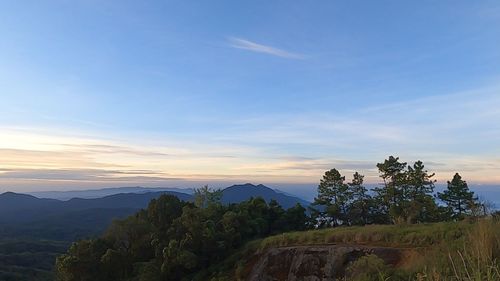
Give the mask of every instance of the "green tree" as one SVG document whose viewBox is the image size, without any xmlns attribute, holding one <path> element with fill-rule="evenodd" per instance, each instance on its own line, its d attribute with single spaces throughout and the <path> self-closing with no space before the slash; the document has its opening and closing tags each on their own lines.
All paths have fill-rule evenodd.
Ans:
<svg viewBox="0 0 500 281">
<path fill-rule="evenodd" d="M 120 280 L 126 277 L 130 272 L 130 264 L 129 260 L 131 259 L 131 255 L 127 255 L 127 253 L 112 249 L 107 249 L 104 255 L 101 256 L 100 262 L 103 266 L 104 272 L 107 272 L 107 278 L 111 280 Z"/>
<path fill-rule="evenodd" d="M 308 219 L 305 213 L 306 209 L 300 204 L 296 202 L 296 205 L 286 210 L 284 217 L 286 223 L 283 227 L 282 231 L 291 231 L 304 230 L 306 227 L 307 221 Z"/>
<path fill-rule="evenodd" d="M 362 225 L 370 223 L 370 211 L 372 203 L 372 199 L 368 192 L 367 188 L 363 185 L 364 181 L 364 176 L 357 172 L 354 172 L 352 181 L 348 185 L 348 189 L 347 191 L 351 200 L 348 207 L 348 220 L 353 224 L 358 225 Z"/>
<path fill-rule="evenodd" d="M 161 269 L 155 260 L 147 262 L 137 264 L 137 280 L 140 281 L 161 281 L 162 279 Z"/>
<path fill-rule="evenodd" d="M 225 244 L 228 249 L 236 248 L 242 241 L 242 235 L 240 231 L 242 224 L 242 219 L 240 215 L 233 211 L 226 211 L 219 222 L 221 226 L 222 230 L 222 234 Z"/>
<path fill-rule="evenodd" d="M 467 214 L 468 214 L 478 201 L 474 196 L 474 192 L 470 191 L 467 184 L 457 172 L 451 181 L 448 180 L 447 189 L 437 195 L 440 200 L 445 203 L 451 213 L 451 217 L 454 219 L 461 219 Z"/>
<path fill-rule="evenodd" d="M 405 169 L 408 163 L 399 161 L 399 157 L 390 156 L 382 163 L 378 163 L 377 165 L 380 175 L 384 182 L 383 187 L 374 189 L 376 196 L 376 200 L 379 204 L 379 213 L 388 215 L 393 222 L 400 221 L 403 214 L 404 205 L 403 202 L 403 188 L 406 178 Z"/>
<path fill-rule="evenodd" d="M 279 204 L 276 200 L 272 199 L 271 199 L 268 205 L 269 209 L 269 214 L 268 214 L 270 225 L 270 233 L 274 233 L 272 234 L 278 233 L 282 231 L 287 227 L 287 222 L 285 216 L 285 211 Z"/>
<path fill-rule="evenodd" d="M 57 272 L 56 275 L 57 279 L 61 281 L 81 281 L 106 280 L 111 274 L 105 272 L 101 262 L 101 258 L 106 252 L 108 247 L 105 241 L 101 239 L 97 239 L 95 240 L 84 240 L 72 245 L 66 254 L 62 255 L 57 258 L 55 267 Z"/>
<path fill-rule="evenodd" d="M 150 203 L 147 209 L 147 213 L 148 221 L 155 227 L 162 231 L 166 231 L 171 225 L 174 219 L 178 217 L 182 214 L 183 207 L 187 204 L 181 201 L 176 197 L 172 195 L 163 195 L 157 199 L 153 199 Z"/>
<path fill-rule="evenodd" d="M 285 211 L 276 201 L 271 201 L 268 206 L 265 200 L 259 197 L 250 199 L 236 204 L 224 205 L 213 199 L 211 190 L 207 187 L 198 192 L 204 199 L 198 204 L 183 202 L 171 195 L 163 195 L 151 201 L 147 209 L 143 210 L 125 219 L 114 222 L 101 238 L 94 240 L 83 240 L 76 243 L 63 255 L 57 258 L 57 280 L 66 281 L 144 280 L 187 280 L 195 274 L 210 273 L 207 269 L 225 259 L 247 241 L 274 233 L 304 229 L 306 219 L 304 207 L 298 205 Z M 211 280 L 207 278 L 197 280 Z"/>
<path fill-rule="evenodd" d="M 201 188 L 197 189 L 195 189 L 194 196 L 194 201 L 196 206 L 200 208 L 206 208 L 210 206 L 220 204 L 222 197 L 222 190 L 220 189 L 215 190 L 208 187 L 208 185 L 206 185 Z"/>
<path fill-rule="evenodd" d="M 163 253 L 163 263 L 161 267 L 161 271 L 163 275 L 165 280 L 181 280 L 184 276 L 186 271 L 189 272 L 193 270 L 196 267 L 197 257 L 195 254 L 190 251 L 185 249 L 182 242 L 175 240 L 170 240 L 167 247 L 164 248 Z"/>
<path fill-rule="evenodd" d="M 252 229 L 252 234 L 259 237 L 263 237 L 269 234 L 269 225 L 270 227 L 269 220 L 269 209 L 267 204 L 265 200 L 260 197 L 255 198 L 250 198 L 248 206 L 247 213 L 249 217 L 249 224 Z"/>
<path fill-rule="evenodd" d="M 432 195 L 434 188 L 434 184 L 436 181 L 432 178 L 436 175 L 427 171 L 422 161 L 417 161 L 412 166 L 408 165 L 406 176 L 406 180 L 403 186 L 403 196 L 404 208 L 403 213 L 407 223 L 422 222 L 430 222 L 435 220 L 437 216 L 437 206 Z"/>
<path fill-rule="evenodd" d="M 348 223 L 347 212 L 347 207 L 349 200 L 348 186 L 345 182 L 345 177 L 341 175 L 337 169 L 330 169 L 332 170 L 326 171 L 318 187 L 318 194 L 314 201 L 314 205 L 324 208 L 324 211 L 318 211 L 320 220 L 325 220 L 320 224 L 331 224 L 336 225 L 346 223 Z"/>
</svg>

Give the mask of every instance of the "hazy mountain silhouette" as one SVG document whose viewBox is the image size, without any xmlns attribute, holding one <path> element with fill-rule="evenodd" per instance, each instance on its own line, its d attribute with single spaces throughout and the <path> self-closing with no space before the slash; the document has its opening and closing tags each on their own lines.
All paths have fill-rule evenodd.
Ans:
<svg viewBox="0 0 500 281">
<path fill-rule="evenodd" d="M 26 194 L 22 194 L 11 192 L 6 192 L 0 195 L 0 216 L 4 215 L 9 212 L 23 210 L 27 209 L 42 208 L 52 206 L 61 202 L 53 199 L 41 199 L 31 195 Z"/>
<path fill-rule="evenodd" d="M 130 208 L 139 209 L 147 207 L 147 206 L 151 200 L 165 194 L 173 195 L 184 201 L 189 201 L 193 199 L 192 195 L 178 192 L 168 191 L 161 191 L 159 192 L 133 193 L 123 193 L 107 196 L 100 198 L 90 199 L 74 198 L 67 201 L 63 201 L 62 204 L 66 209 L 73 210 L 79 210 L 95 208 Z"/>
<path fill-rule="evenodd" d="M 70 211 L 99 208 L 106 209 L 129 208 L 136 209 L 145 208 L 151 199 L 156 198 L 163 194 L 169 194 L 177 196 L 179 199 L 188 201 L 192 199 L 192 194 L 172 191 L 159 191 L 151 192 L 152 189 L 136 187 L 134 188 L 117 188 L 113 191 L 126 190 L 140 191 L 139 192 L 121 193 L 105 196 L 98 198 L 73 198 L 66 201 L 54 199 L 39 198 L 32 195 L 10 192 L 0 194 L 0 220 L 11 215 L 16 216 L 20 212 L 32 210 L 42 210 L 45 212 L 52 212 L 61 210 Z M 240 185 L 234 185 L 223 189 L 222 203 L 237 203 L 248 199 L 252 197 L 261 197 L 268 201 L 275 199 L 285 208 L 293 207 L 297 202 L 307 207 L 310 203 L 297 197 L 272 189 L 261 184 L 255 185 L 249 183 Z M 108 189 L 102 189 L 97 192 L 113 192 Z M 77 191 L 65 193 L 66 194 L 77 194 Z"/>
<path fill-rule="evenodd" d="M 123 193 L 144 193 L 166 191 L 178 192 L 182 193 L 191 194 L 193 193 L 193 189 L 187 188 L 150 188 L 135 186 L 137 187 L 124 187 L 108 188 L 96 189 L 82 190 L 60 191 L 46 191 L 32 192 L 26 193 L 36 197 L 41 198 L 48 198 L 62 200 L 68 200 L 74 198 L 90 199 L 97 198 Z"/>
<path fill-rule="evenodd" d="M 192 199 L 191 195 L 183 193 L 166 191 L 160 192 L 136 193 L 125 193 L 112 195 L 94 199 L 86 199 L 76 198 L 66 201 L 51 199 L 38 198 L 31 195 L 8 192 L 0 194 L 0 222 L 14 222 L 18 223 L 32 221 L 37 221 L 46 217 L 69 212 L 93 209 L 126 209 L 127 211 L 121 217 L 128 215 L 138 210 L 147 206 L 151 199 L 156 198 L 163 194 L 169 194 L 177 196 L 179 199 L 187 201 Z"/>
<path fill-rule="evenodd" d="M 282 207 L 286 209 L 294 206 L 298 203 L 305 207 L 309 206 L 311 203 L 304 200 L 275 190 L 265 186 L 261 184 L 255 185 L 249 183 L 245 184 L 239 185 L 234 185 L 227 188 L 223 190 L 222 203 L 238 203 L 242 201 L 246 200 L 252 197 L 261 197 L 268 202 L 272 199 L 276 200 Z"/>
<path fill-rule="evenodd" d="M 137 188 L 120 188 L 111 190 L 104 189 L 98 192 L 110 192 L 120 190 L 136 190 L 141 192 L 135 193 L 122 193 L 96 198 L 74 198 L 66 201 L 54 199 L 38 198 L 32 195 L 7 192 L 0 195 L 0 234 L 4 237 L 17 237 L 22 236 L 42 239 L 68 240 L 68 241 L 95 235 L 101 232 L 115 219 L 126 217 L 147 206 L 151 200 L 165 194 L 173 195 L 184 201 L 193 201 L 193 195 L 181 192 L 169 191 L 143 192 L 149 189 Z M 297 203 L 307 206 L 311 203 L 301 199 L 272 189 L 263 185 L 245 184 L 241 185 L 234 185 L 223 190 L 222 202 L 225 204 L 241 202 L 252 197 L 262 197 L 268 202 L 274 198 L 284 209 L 292 207 Z M 78 194 L 69 192 L 64 194 Z"/>
</svg>

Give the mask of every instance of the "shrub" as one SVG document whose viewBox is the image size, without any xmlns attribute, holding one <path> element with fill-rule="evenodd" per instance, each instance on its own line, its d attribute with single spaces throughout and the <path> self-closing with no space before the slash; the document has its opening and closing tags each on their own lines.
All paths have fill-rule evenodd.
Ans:
<svg viewBox="0 0 500 281">
<path fill-rule="evenodd" d="M 351 263 L 346 269 L 346 280 L 361 281 L 374 281 L 385 280 L 389 273 L 389 267 L 385 264 L 383 260 L 375 255 L 369 254 L 370 255 L 363 256 L 356 260 Z"/>
</svg>

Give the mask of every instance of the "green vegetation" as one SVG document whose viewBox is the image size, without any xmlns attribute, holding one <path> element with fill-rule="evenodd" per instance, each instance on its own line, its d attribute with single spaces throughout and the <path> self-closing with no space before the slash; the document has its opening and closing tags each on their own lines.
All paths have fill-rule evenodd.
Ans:
<svg viewBox="0 0 500 281">
<path fill-rule="evenodd" d="M 364 176 L 357 172 L 348 184 L 338 170 L 333 169 L 326 172 L 318 188 L 318 194 L 308 217 L 300 204 L 285 211 L 275 200 L 268 203 L 261 198 L 254 198 L 237 204 L 223 205 L 220 201 L 222 192 L 211 190 L 206 186 L 196 191 L 194 203 L 184 202 L 173 196 L 165 196 L 152 200 L 147 208 L 124 220 L 114 222 L 102 237 L 73 244 L 67 253 L 57 258 L 56 266 L 57 279 L 61 281 L 90 280 L 241 280 L 248 274 L 250 261 L 268 248 L 298 245 L 340 243 L 413 249 L 414 256 L 405 261 L 406 268 L 395 268 L 386 265 L 379 258 L 369 255 L 357 259 L 346 265 L 346 277 L 356 280 L 408 280 L 498 280 L 500 224 L 487 213 L 486 205 L 479 202 L 457 173 L 446 191 L 438 195 L 441 206 L 434 196 L 434 174 L 427 171 L 420 160 L 409 166 L 395 157 L 391 157 L 376 165 L 385 184 L 370 191 L 363 186 Z"/>
<path fill-rule="evenodd" d="M 375 225 L 329 228 L 314 230 L 288 232 L 248 242 L 243 245 L 236 251 L 228 251 L 221 254 L 213 260 L 204 264 L 203 268 L 191 268 L 191 272 L 185 272 L 175 276 L 163 275 L 164 266 L 159 267 L 159 261 L 137 261 L 135 265 L 127 265 L 133 270 L 128 277 L 123 277 L 112 280 L 169 280 L 169 278 L 180 280 L 230 280 L 243 280 L 248 272 L 247 265 L 252 258 L 269 248 L 299 245 L 338 244 L 355 244 L 412 249 L 418 254 L 405 261 L 405 268 L 395 269 L 380 263 L 380 259 L 371 256 L 355 261 L 346 268 L 351 280 L 385 280 L 389 275 L 394 280 L 497 280 L 500 257 L 500 223 L 490 218 L 476 221 L 429 223 L 430 224 Z M 81 276 L 89 276 L 88 272 L 98 267 L 103 270 L 105 264 L 111 262 L 116 249 L 105 248 L 105 240 L 80 241 L 79 246 L 60 258 L 58 264 L 59 273 L 65 268 L 63 262 L 68 259 L 72 260 L 80 271 L 76 277 L 60 280 L 86 280 Z M 164 257 L 174 257 L 167 261 L 178 265 L 183 264 L 184 270 L 198 262 L 200 257 L 192 252 L 182 252 L 181 242 L 168 243 L 167 251 L 159 255 Z M 95 275 L 87 280 L 110 280 Z M 115 269 L 127 269 L 121 264 L 115 264 Z M 140 243 L 131 243 L 128 248 L 137 247 Z M 124 259 L 115 259 L 126 264 L 131 262 Z M 471 279 L 464 278 L 467 274 L 477 276 Z M 91 262 L 96 264 L 86 266 L 82 261 Z M 243 204 L 252 205 L 254 199 Z M 121 241 L 127 244 L 135 239 Z M 90 248 L 93 253 L 89 260 Z M 125 255 L 129 258 L 135 258 L 136 256 Z M 113 235 L 119 235 L 123 229 Z M 136 236 L 135 240 L 143 240 Z M 124 227 L 123 220 L 120 224 Z M 228 257 L 222 260 L 222 256 Z"/>
<path fill-rule="evenodd" d="M 305 209 L 299 205 L 284 211 L 275 200 L 267 204 L 262 198 L 255 198 L 238 204 L 222 205 L 218 200 L 217 191 L 213 192 L 207 188 L 197 190 L 195 204 L 181 201 L 175 196 L 165 195 L 151 201 L 148 208 L 124 220 L 116 221 L 101 238 L 81 241 L 72 245 L 67 254 L 61 256 L 56 260 L 57 280 L 187 280 L 204 269 L 222 261 L 249 240 L 287 231 L 305 229 L 306 223 Z"/>
<path fill-rule="evenodd" d="M 348 280 L 364 281 L 377 280 L 386 280 L 388 277 L 390 269 L 385 263 L 382 259 L 375 255 L 369 254 L 370 255 L 363 256 L 351 263 L 346 269 L 346 274 L 345 279 Z"/>
<path fill-rule="evenodd" d="M 455 219 L 462 219 L 467 212 L 467 211 L 472 210 L 477 208 L 476 203 L 477 199 L 474 196 L 474 192 L 470 191 L 465 181 L 461 177 L 457 172 L 453 177 L 452 181 L 448 181 L 448 188 L 442 193 L 438 193 L 438 198 L 447 204 L 449 213 L 451 217 Z"/>
<path fill-rule="evenodd" d="M 56 257 L 66 252 L 73 241 L 84 238 L 95 237 L 102 233 L 111 222 L 113 217 L 123 217 L 134 212 L 134 210 L 112 209 L 92 209 L 65 213 L 58 215 L 52 215 L 42 220 L 37 220 L 26 223 L 6 223 L 0 224 L 0 280 L 17 281 L 31 280 L 36 281 L 54 280 L 54 266 Z"/>
<path fill-rule="evenodd" d="M 43 240 L 30 240 L 6 239 L 0 241 L 0 280 L 6 281 L 23 280 L 53 280 L 52 270 L 56 257 L 66 251 L 70 243 L 66 242 Z"/>
<path fill-rule="evenodd" d="M 316 227 L 327 227 L 343 225 L 352 225 L 406 223 L 424 223 L 454 220 L 459 220 L 471 215 L 478 216 L 486 214 L 485 204 L 480 203 L 473 193 L 469 190 L 466 182 L 457 173 L 452 181 L 448 183 L 448 188 L 442 193 L 438 193 L 438 198 L 445 204 L 440 206 L 433 196 L 435 179 L 433 179 L 434 175 L 426 170 L 422 161 L 416 161 L 412 166 L 404 162 L 400 162 L 398 157 L 391 156 L 376 166 L 384 183 L 381 187 L 377 187 L 372 190 L 370 195 L 367 189 L 363 185 L 364 176 L 355 171 L 351 183 L 345 183 L 345 177 L 336 169 L 328 170 L 321 180 L 318 189 L 318 195 L 315 199 L 312 210 L 313 218 Z"/>
</svg>

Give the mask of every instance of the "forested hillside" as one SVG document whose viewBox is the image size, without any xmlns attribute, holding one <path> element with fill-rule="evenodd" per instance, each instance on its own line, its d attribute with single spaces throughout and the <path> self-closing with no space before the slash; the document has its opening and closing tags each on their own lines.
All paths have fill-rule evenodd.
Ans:
<svg viewBox="0 0 500 281">
<path fill-rule="evenodd" d="M 493 275 L 498 268 L 498 232 L 494 231 L 497 224 L 488 224 L 487 228 L 473 222 L 481 218 L 492 220 L 492 214 L 485 202 L 479 202 L 458 173 L 448 183 L 447 190 L 434 195 L 434 174 L 427 171 L 421 161 L 409 165 L 392 156 L 377 165 L 384 184 L 370 191 L 364 185 L 364 176 L 355 172 L 350 183 L 335 169 L 327 171 L 320 182 L 316 199 L 308 214 L 300 204 L 285 210 L 274 200 L 267 203 L 263 198 L 255 198 L 235 204 L 226 205 L 221 203 L 222 191 L 206 188 L 196 190 L 194 202 L 184 202 L 175 197 L 166 195 L 152 201 L 147 208 L 124 220 L 115 222 L 100 238 L 80 241 L 74 244 L 66 254 L 59 257 L 56 264 L 57 278 L 62 281 L 85 280 L 203 280 L 230 280 L 245 278 L 244 268 L 249 265 L 241 264 L 242 268 L 239 272 L 228 269 L 237 266 L 237 261 L 247 261 L 263 247 L 297 245 L 312 243 L 373 243 L 391 246 L 428 247 L 439 244 L 443 252 L 457 250 L 456 246 L 470 238 L 470 232 L 482 227 L 479 232 L 492 248 L 483 258 L 486 267 L 477 269 L 480 277 Z M 400 236 L 398 228 L 385 228 L 381 231 L 361 226 L 373 224 L 402 225 Z M 403 225 L 441 222 L 451 221 L 445 228 L 436 223 L 423 228 L 410 228 Z M 255 240 L 274 234 L 281 234 L 256 248 Z M 286 232 L 318 228 L 335 229 L 332 233 L 318 230 L 285 234 Z M 412 271 L 403 274 L 404 278 L 416 278 L 425 272 Z M 444 274 L 442 279 L 427 278 L 429 280 L 446 280 L 451 271 L 445 270 L 435 274 Z M 363 254 L 352 260 L 346 260 L 346 266 L 360 258 Z M 464 219 L 470 220 L 470 225 L 457 223 Z M 473 261 L 463 261 L 464 267 Z M 384 265 L 384 260 L 375 262 Z M 355 224 L 362 227 L 352 228 Z"/>
<path fill-rule="evenodd" d="M 66 201 L 38 198 L 30 195 L 8 192 L 0 195 L 0 259 L 0 280 L 53 280 L 53 273 L 55 257 L 67 251 L 72 242 L 84 239 L 89 239 L 101 235 L 110 224 L 116 219 L 123 219 L 148 206 L 150 201 L 159 197 L 163 194 L 172 195 L 185 202 L 194 201 L 193 195 L 189 194 L 171 191 L 147 192 L 139 188 L 140 193 L 124 193 L 89 199 L 75 198 Z M 231 186 L 220 191 L 221 203 L 226 204 L 247 200 L 252 197 L 263 197 L 268 203 L 275 198 L 274 204 L 278 203 L 292 207 L 299 203 L 307 207 L 310 203 L 295 197 L 283 194 L 265 186 L 261 185 L 244 184 Z M 114 192 L 115 188 L 110 190 L 99 190 L 98 193 Z"/>
<path fill-rule="evenodd" d="M 218 195 L 208 191 L 199 194 L 195 203 L 180 201 L 177 197 L 166 195 L 152 201 L 147 208 L 124 220 L 116 222 L 100 238 L 78 242 L 69 249 L 68 253 L 59 257 L 56 266 L 58 280 L 127 280 L 135 277 L 141 280 L 179 280 L 195 274 L 221 261 L 249 240 L 288 231 L 305 229 L 306 223 L 305 209 L 300 205 L 285 210 L 274 200 L 267 204 L 262 198 L 256 198 L 236 204 L 224 205 L 220 204 Z"/>
</svg>

